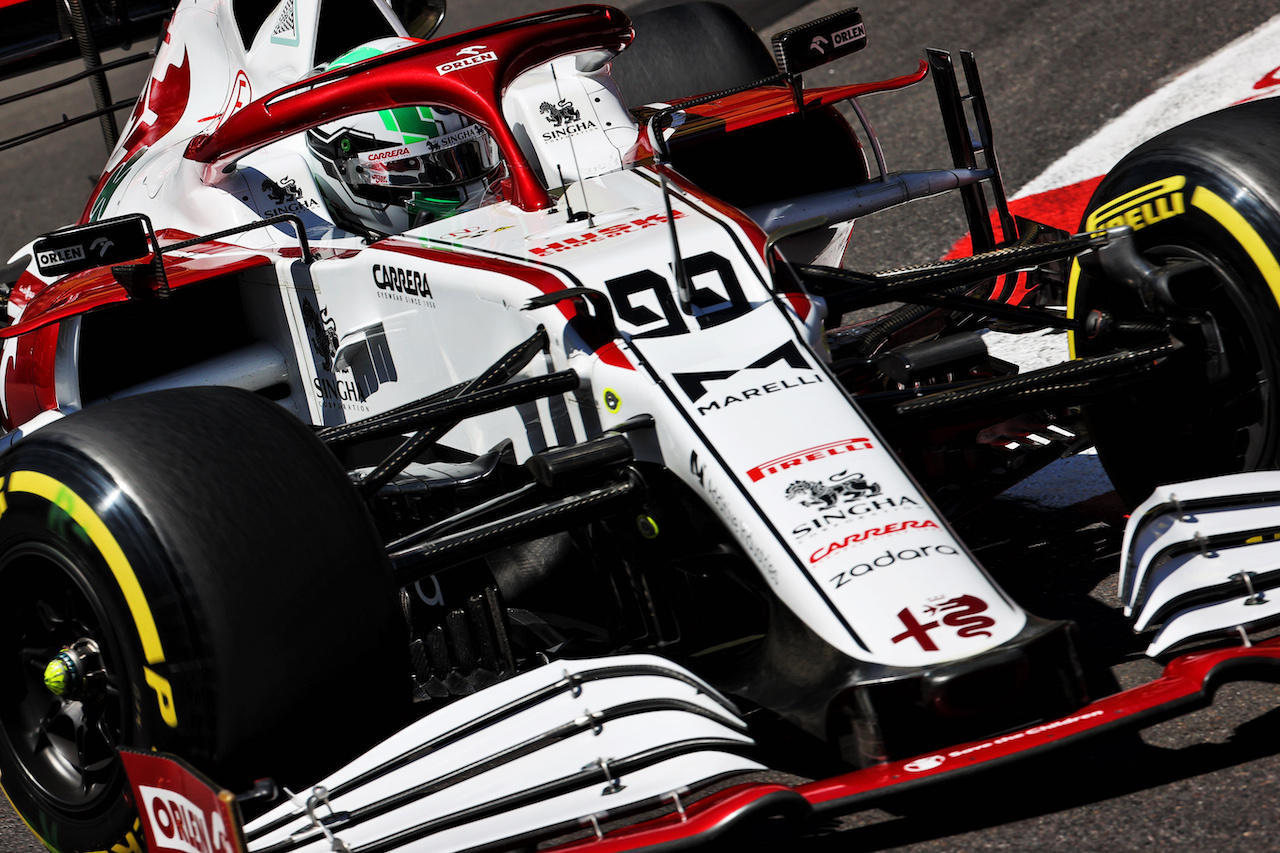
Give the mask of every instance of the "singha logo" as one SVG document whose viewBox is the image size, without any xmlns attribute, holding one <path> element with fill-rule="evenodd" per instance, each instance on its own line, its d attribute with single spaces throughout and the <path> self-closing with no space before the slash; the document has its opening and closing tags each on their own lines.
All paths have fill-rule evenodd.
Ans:
<svg viewBox="0 0 1280 853">
<path fill-rule="evenodd" d="M 849 503 L 862 498 L 878 495 L 882 489 L 878 483 L 868 484 L 861 474 L 848 475 L 844 472 L 830 476 L 827 481 L 795 481 L 787 489 L 785 495 L 788 500 L 807 494 L 809 498 L 800 500 L 802 505 L 810 507 L 820 506 L 825 509 L 831 508 L 838 502 Z"/>
<path fill-rule="evenodd" d="M 303 320 L 307 330 L 312 350 L 322 359 L 322 369 L 330 372 L 333 368 L 333 359 L 337 352 L 339 340 L 336 331 L 336 322 L 328 316 L 327 307 L 317 311 L 311 300 L 301 299 Z"/>
<path fill-rule="evenodd" d="M 540 113 L 547 115 L 547 120 L 555 127 L 560 127 L 568 123 L 581 121 L 581 117 L 579 112 L 568 99 L 563 99 L 556 105 L 544 101 L 540 106 Z"/>
<path fill-rule="evenodd" d="M 303 193 L 294 180 L 288 177 L 283 177 L 279 183 L 268 178 L 263 181 L 261 189 L 276 205 L 282 205 L 299 200 Z"/>
</svg>

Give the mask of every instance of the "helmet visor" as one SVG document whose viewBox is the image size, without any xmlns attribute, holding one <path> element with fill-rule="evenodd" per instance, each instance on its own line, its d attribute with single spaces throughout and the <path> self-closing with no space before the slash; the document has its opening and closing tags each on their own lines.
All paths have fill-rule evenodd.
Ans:
<svg viewBox="0 0 1280 853">
<path fill-rule="evenodd" d="M 458 130 L 433 138 L 406 144 L 359 152 L 341 164 L 346 180 L 354 187 L 362 186 L 411 190 L 458 185 L 476 180 L 492 172 L 498 163 L 495 146 L 488 133 L 480 125 L 472 124 Z"/>
</svg>

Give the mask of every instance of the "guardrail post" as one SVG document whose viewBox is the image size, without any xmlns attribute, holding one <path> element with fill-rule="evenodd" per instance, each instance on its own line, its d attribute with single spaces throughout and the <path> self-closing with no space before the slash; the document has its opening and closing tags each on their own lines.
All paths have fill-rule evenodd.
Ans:
<svg viewBox="0 0 1280 853">
<path fill-rule="evenodd" d="M 96 46 L 83 4 L 83 0 L 62 0 L 72 26 L 73 35 L 82 57 L 86 70 L 91 71 L 101 65 L 101 56 Z M 89 81 L 97 110 L 106 110 L 113 105 L 105 72 L 91 74 Z M 119 137 L 119 132 L 114 113 L 108 110 L 99 117 L 100 125 L 108 150 L 113 149 Z"/>
</svg>

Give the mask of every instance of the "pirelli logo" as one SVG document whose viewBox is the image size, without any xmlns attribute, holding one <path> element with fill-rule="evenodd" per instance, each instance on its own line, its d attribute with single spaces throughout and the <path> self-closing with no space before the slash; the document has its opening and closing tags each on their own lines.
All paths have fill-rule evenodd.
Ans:
<svg viewBox="0 0 1280 853">
<path fill-rule="evenodd" d="M 815 461 L 836 455 L 873 448 L 872 442 L 867 438 L 852 438 L 794 452 L 754 467 L 746 472 L 752 482 L 758 482 L 766 477 L 803 464 L 810 461 Z"/>
<path fill-rule="evenodd" d="M 1114 199 L 1095 210 L 1086 220 L 1086 231 L 1092 231 L 1128 225 L 1135 231 L 1185 212 L 1184 190 L 1186 183 L 1185 176 L 1172 176 L 1140 187 Z"/>
</svg>

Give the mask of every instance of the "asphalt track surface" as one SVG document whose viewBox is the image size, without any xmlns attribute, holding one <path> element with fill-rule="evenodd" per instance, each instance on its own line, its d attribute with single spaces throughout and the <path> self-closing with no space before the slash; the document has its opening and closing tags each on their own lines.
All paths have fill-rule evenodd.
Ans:
<svg viewBox="0 0 1280 853">
<path fill-rule="evenodd" d="M 1211 707 L 1137 733 L 1106 737 L 1001 770 L 892 800 L 811 831 L 801 843 L 770 843 L 759 848 L 817 851 L 1135 851 L 1161 850 L 1265 851 L 1280 847 L 1280 691 L 1269 685 L 1243 684 L 1224 687 Z M 867 50 L 829 70 L 826 83 L 892 78 L 911 70 L 925 47 L 975 50 L 980 62 L 1006 183 L 1014 191 L 1080 141 L 1176 74 L 1264 22 L 1276 11 L 1275 3 L 1253 0 L 1216 4 L 1180 0 L 1050 3 L 1023 0 L 882 2 L 860 3 L 870 38 Z M 1144 682 L 1160 671 L 1140 654 L 1147 640 L 1132 636 L 1115 599 L 1115 571 L 1124 509 L 1107 493 L 1064 509 L 1047 509 L 1030 497 L 997 500 L 957 526 L 1000 583 L 1026 608 L 1046 618 L 1073 618 L 1081 629 L 1084 662 L 1095 696 Z M 95 125 L 0 154 L 0 262 L 37 233 L 74 221 L 106 155 Z M 848 263 L 868 270 L 937 257 L 965 230 L 958 204 L 929 202 L 859 223 Z M 893 170 L 945 166 L 948 160 L 932 91 L 927 85 L 867 100 Z M 807 5 L 750 0 L 732 3 L 762 35 L 837 10 L 828 0 Z M 67 91 L 20 109 L 0 109 L 0 135 L 27 129 L 46 116 L 77 109 Z M 458 29 L 536 9 L 509 2 L 454 2 L 447 27 Z M 40 850 L 6 805 L 0 808 L 0 852 L 15 853 Z M 136 69 L 112 78 L 118 96 L 136 87 L 144 72 Z M 769 169 L 768 152 L 763 152 L 760 169 Z"/>
</svg>

